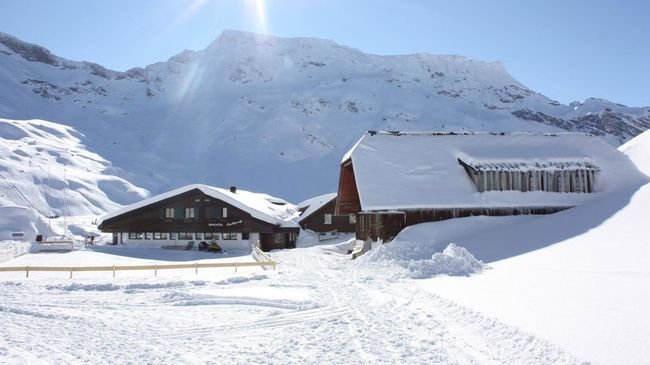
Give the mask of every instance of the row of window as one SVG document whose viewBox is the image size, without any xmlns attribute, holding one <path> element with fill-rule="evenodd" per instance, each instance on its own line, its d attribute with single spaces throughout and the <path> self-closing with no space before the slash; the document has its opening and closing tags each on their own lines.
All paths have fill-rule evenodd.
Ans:
<svg viewBox="0 0 650 365">
<path fill-rule="evenodd" d="M 238 240 L 240 233 L 228 232 L 223 233 L 213 232 L 208 232 L 204 233 L 200 232 L 195 233 L 189 232 L 173 232 L 169 233 L 165 232 L 128 232 L 128 239 L 133 240 L 177 240 L 210 240 L 214 239 L 233 240 Z M 242 240 L 249 240 L 249 232 L 244 232 L 240 235 Z"/>
<path fill-rule="evenodd" d="M 194 219 L 199 217 L 199 207 L 168 207 L 161 209 L 161 218 L 170 219 Z M 211 207 L 208 209 L 206 209 L 209 218 L 215 219 L 226 218 L 228 217 L 228 207 Z"/>
<path fill-rule="evenodd" d="M 328 225 L 332 224 L 333 215 L 331 214 L 324 214 L 324 224 Z M 356 215 L 352 214 L 350 214 L 348 215 L 349 223 L 351 224 L 355 224 L 356 222 Z"/>
</svg>

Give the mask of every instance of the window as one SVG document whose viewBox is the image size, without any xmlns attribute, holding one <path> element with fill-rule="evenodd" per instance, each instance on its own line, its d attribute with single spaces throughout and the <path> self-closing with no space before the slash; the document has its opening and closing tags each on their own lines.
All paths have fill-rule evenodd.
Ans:
<svg viewBox="0 0 650 365">
<path fill-rule="evenodd" d="M 243 232 L 242 235 L 242 240 L 249 240 L 249 233 L 247 232 Z"/>
<path fill-rule="evenodd" d="M 210 232 L 206 232 L 205 234 L 205 238 L 206 240 L 210 240 L 214 238 L 214 239 L 218 238 L 218 234 L 217 234 Z"/>
<path fill-rule="evenodd" d="M 146 232 L 145 235 L 145 239 L 150 240 L 154 239 L 153 238 L 153 233 L 149 232 Z"/>
<path fill-rule="evenodd" d="M 164 233 L 157 232 L 153 233 L 153 239 L 156 240 L 163 240 L 167 239 L 167 233 Z"/>
<path fill-rule="evenodd" d="M 324 224 L 332 224 L 332 214 L 325 214 L 324 217 Z"/>
<path fill-rule="evenodd" d="M 222 218 L 222 214 L 223 212 L 222 208 L 218 207 L 211 207 L 210 212 L 210 218 L 213 219 L 218 219 Z"/>
<path fill-rule="evenodd" d="M 181 240 L 190 240 L 194 239 L 193 237 L 193 233 L 181 232 L 182 233 L 178 233 L 178 239 Z"/>
<path fill-rule="evenodd" d="M 165 218 L 174 218 L 174 208 L 165 208 Z"/>
<path fill-rule="evenodd" d="M 194 208 L 185 208 L 185 216 L 183 216 L 187 219 L 190 219 L 195 217 L 195 212 Z"/>
<path fill-rule="evenodd" d="M 172 240 L 176 240 L 178 238 L 178 234 L 174 232 L 172 233 L 170 233 L 170 239 Z"/>
<path fill-rule="evenodd" d="M 274 243 L 277 244 L 284 244 L 285 242 L 285 234 L 283 233 L 275 233 L 274 236 Z"/>
<path fill-rule="evenodd" d="M 134 239 L 139 240 L 143 238 L 143 233 L 137 232 L 129 232 L 128 234 L 128 238 L 130 239 Z"/>
<path fill-rule="evenodd" d="M 195 238 L 198 240 L 202 240 L 203 238 L 203 233 L 195 233 Z"/>
<path fill-rule="evenodd" d="M 222 210 L 222 216 L 223 218 L 227 218 L 228 216 L 228 209 L 227 207 L 223 207 Z"/>
<path fill-rule="evenodd" d="M 238 240 L 237 233 L 223 233 L 222 236 L 223 239 L 226 240 Z"/>
<path fill-rule="evenodd" d="M 350 214 L 349 217 L 349 223 L 352 224 L 356 224 L 356 215 L 354 214 Z"/>
</svg>

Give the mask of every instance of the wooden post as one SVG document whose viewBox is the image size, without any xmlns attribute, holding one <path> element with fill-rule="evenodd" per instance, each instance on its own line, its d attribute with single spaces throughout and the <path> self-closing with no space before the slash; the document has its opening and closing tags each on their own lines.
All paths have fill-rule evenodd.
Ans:
<svg viewBox="0 0 650 365">
<path fill-rule="evenodd" d="M 157 276 L 157 265 L 154 265 L 154 276 Z"/>
<path fill-rule="evenodd" d="M 112 273 L 113 271 L 113 277 L 115 277 L 115 271 L 116 269 L 114 264 L 112 268 L 113 269 Z"/>
<path fill-rule="evenodd" d="M 29 278 L 29 266 L 26 266 L 26 278 Z"/>
<path fill-rule="evenodd" d="M 238 264 L 239 263 L 235 262 L 235 272 L 237 272 L 238 268 Z"/>
<path fill-rule="evenodd" d="M 198 274 L 198 263 L 199 262 L 195 263 L 195 274 L 199 275 Z"/>
<path fill-rule="evenodd" d="M 73 271 L 71 267 L 70 270 L 69 278 L 72 279 L 73 275 Z"/>
</svg>

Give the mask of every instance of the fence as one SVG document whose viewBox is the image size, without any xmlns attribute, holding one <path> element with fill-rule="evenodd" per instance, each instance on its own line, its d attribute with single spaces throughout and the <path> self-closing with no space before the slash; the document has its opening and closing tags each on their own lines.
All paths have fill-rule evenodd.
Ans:
<svg viewBox="0 0 650 365">
<path fill-rule="evenodd" d="M 0 267 L 0 272 L 25 272 L 26 277 L 29 277 L 30 272 L 69 272 L 71 279 L 73 276 L 73 272 L 85 272 L 112 271 L 114 278 L 117 271 L 154 270 L 154 276 L 157 276 L 158 270 L 179 269 L 194 269 L 197 275 L 200 268 L 234 268 L 236 273 L 240 267 L 251 267 L 260 266 L 264 268 L 268 266 L 275 268 L 277 263 L 269 259 L 265 261 L 247 262 L 196 263 L 174 264 L 135 265 L 90 266 L 78 267 L 63 267 L 41 266 L 2 267 Z"/>
<path fill-rule="evenodd" d="M 275 270 L 277 263 L 267 254 L 261 250 L 259 246 L 259 241 L 258 243 L 253 245 L 251 254 L 256 261 L 261 263 L 262 262 L 272 263 L 272 265 L 268 265 L 268 266 L 272 266 L 272 269 Z M 267 268 L 266 266 L 262 266 L 262 267 L 265 271 Z"/>
</svg>

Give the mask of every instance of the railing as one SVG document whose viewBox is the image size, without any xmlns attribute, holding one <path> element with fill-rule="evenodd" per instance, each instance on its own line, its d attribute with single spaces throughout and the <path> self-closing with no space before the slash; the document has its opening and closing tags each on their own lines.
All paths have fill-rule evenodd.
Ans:
<svg viewBox="0 0 650 365">
<path fill-rule="evenodd" d="M 272 269 L 275 270 L 276 268 L 277 263 L 266 253 L 261 250 L 259 246 L 259 242 L 258 240 L 257 244 L 253 244 L 252 247 L 252 255 L 255 260 L 260 263 L 264 262 L 268 263 L 272 263 Z M 266 266 L 262 266 L 262 268 L 266 270 Z"/>
<path fill-rule="evenodd" d="M 0 272 L 25 272 L 26 277 L 29 277 L 30 272 L 69 272 L 71 279 L 73 276 L 73 272 L 87 272 L 112 271 L 114 278 L 117 271 L 132 271 L 153 270 L 156 277 L 158 270 L 179 269 L 194 269 L 197 275 L 200 268 L 234 268 L 236 273 L 239 267 L 252 267 L 259 266 L 263 268 L 269 266 L 275 269 L 277 263 L 266 256 L 269 259 L 265 261 L 247 262 L 232 262 L 210 263 L 203 263 L 167 264 L 141 265 L 123 265 L 101 266 L 68 267 L 36 266 L 0 267 Z"/>
</svg>

